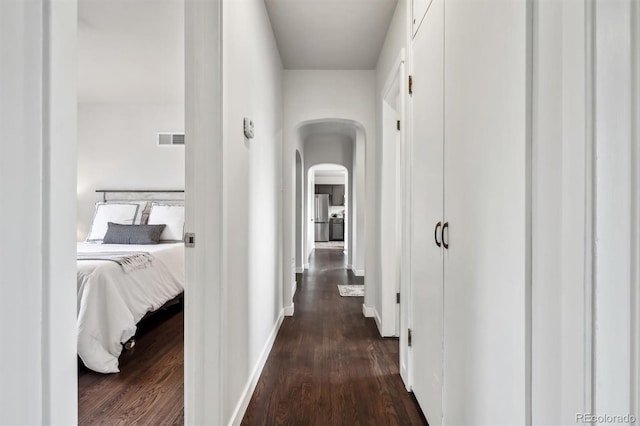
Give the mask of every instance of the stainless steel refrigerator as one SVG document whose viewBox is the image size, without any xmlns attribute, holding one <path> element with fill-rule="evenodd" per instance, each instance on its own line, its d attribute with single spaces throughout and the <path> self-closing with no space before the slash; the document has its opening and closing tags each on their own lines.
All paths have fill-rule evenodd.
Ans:
<svg viewBox="0 0 640 426">
<path fill-rule="evenodd" d="M 315 212 L 314 216 L 315 230 L 315 241 L 329 241 L 329 194 L 315 194 Z"/>
</svg>

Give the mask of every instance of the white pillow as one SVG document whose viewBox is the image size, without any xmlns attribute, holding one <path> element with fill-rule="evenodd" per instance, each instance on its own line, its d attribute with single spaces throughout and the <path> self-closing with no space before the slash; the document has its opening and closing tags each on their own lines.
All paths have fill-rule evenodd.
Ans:
<svg viewBox="0 0 640 426">
<path fill-rule="evenodd" d="M 126 225 L 135 224 L 136 218 L 141 217 L 141 211 L 139 215 L 141 207 L 139 203 L 96 203 L 96 207 L 91 230 L 87 238 L 88 242 L 102 241 L 107 231 L 109 222 Z"/>
<path fill-rule="evenodd" d="M 178 242 L 183 241 L 183 237 L 185 217 L 185 211 L 184 206 L 152 204 L 147 224 L 151 225 L 164 224 L 166 225 L 161 235 L 160 240 L 163 242 Z"/>
</svg>

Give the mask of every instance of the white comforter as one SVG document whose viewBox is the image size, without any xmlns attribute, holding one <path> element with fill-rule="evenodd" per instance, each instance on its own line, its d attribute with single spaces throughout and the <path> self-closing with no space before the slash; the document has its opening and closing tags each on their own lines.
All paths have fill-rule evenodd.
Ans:
<svg viewBox="0 0 640 426">
<path fill-rule="evenodd" d="M 78 261 L 77 283 L 78 287 L 78 354 L 87 367 L 101 373 L 119 373 L 118 358 L 122 350 L 122 344 L 135 334 L 137 324 L 147 312 L 156 310 L 184 290 L 184 243 L 149 245 L 115 245 L 84 243 L 78 243 L 78 252 L 118 252 L 141 251 L 151 253 L 154 258 L 151 267 L 126 272 L 115 262 L 99 260 L 88 260 Z"/>
</svg>

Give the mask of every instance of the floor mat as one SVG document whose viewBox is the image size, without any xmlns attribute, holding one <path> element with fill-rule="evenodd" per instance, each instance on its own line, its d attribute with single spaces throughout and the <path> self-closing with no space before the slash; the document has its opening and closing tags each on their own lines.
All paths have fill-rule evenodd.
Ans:
<svg viewBox="0 0 640 426">
<path fill-rule="evenodd" d="M 341 296 L 346 297 L 364 297 L 364 285 L 337 285 L 338 289 Z"/>
</svg>

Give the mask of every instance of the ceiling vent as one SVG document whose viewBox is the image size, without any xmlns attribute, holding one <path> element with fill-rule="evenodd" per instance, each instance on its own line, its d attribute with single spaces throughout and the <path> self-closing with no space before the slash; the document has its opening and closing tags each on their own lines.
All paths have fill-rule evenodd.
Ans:
<svg viewBox="0 0 640 426">
<path fill-rule="evenodd" d="M 185 137 L 184 133 L 158 133 L 158 145 L 163 146 L 185 146 Z"/>
</svg>

